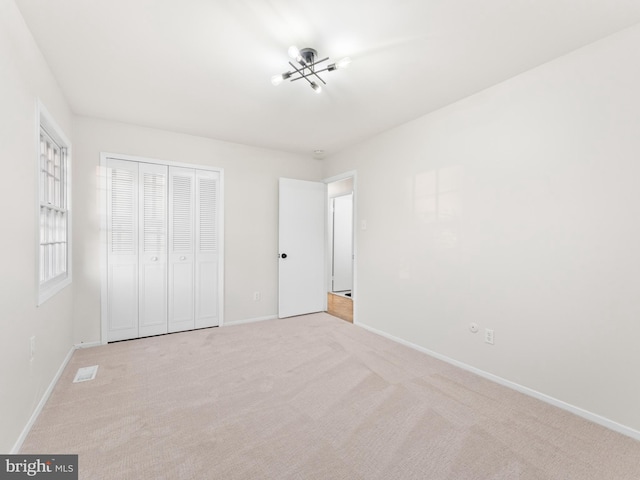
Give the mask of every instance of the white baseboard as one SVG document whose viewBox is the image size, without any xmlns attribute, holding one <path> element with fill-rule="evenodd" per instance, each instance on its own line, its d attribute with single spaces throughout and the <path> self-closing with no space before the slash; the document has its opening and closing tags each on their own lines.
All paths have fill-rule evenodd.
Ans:
<svg viewBox="0 0 640 480">
<path fill-rule="evenodd" d="M 358 326 L 381 336 L 416 350 L 487 379 L 494 382 L 567 411 L 599 425 L 640 441 L 640 431 L 618 423 L 607 418 L 588 411 L 532 389 L 510 381 L 490 373 L 430 350 L 364 324 L 358 322 Z"/>
<path fill-rule="evenodd" d="M 276 315 L 270 315 L 268 316 L 258 317 L 246 319 L 237 320 L 225 322 L 222 326 L 231 326 L 243 324 L 252 323 L 269 320 L 277 319 L 279 317 Z"/>
<path fill-rule="evenodd" d="M 70 360 L 76 348 L 74 345 L 68 352 L 59 368 L 42 397 L 23 430 L 10 452 L 12 454 L 18 454 L 26 438 L 49 398 L 56 384 Z"/>
<path fill-rule="evenodd" d="M 100 341 L 96 341 L 94 342 L 89 342 L 77 344 L 74 345 L 74 349 L 78 349 L 91 348 L 104 345 Z"/>
</svg>

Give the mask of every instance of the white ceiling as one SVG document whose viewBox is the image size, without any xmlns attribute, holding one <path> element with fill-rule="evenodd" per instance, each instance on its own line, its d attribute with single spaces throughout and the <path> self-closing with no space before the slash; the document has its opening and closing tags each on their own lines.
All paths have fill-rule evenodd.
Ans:
<svg viewBox="0 0 640 480">
<path fill-rule="evenodd" d="M 115 120 L 245 144 L 310 154 L 320 148 L 329 154 L 481 90 L 640 21 L 640 0 L 134 0 L 15 0 L 75 114 Z M 303 81 L 272 86 L 270 78 L 289 69 L 287 48 L 291 45 L 315 48 L 320 56 L 336 60 L 348 55 L 353 61 L 348 69 L 327 73 L 325 90 L 317 96 Z"/>
</svg>

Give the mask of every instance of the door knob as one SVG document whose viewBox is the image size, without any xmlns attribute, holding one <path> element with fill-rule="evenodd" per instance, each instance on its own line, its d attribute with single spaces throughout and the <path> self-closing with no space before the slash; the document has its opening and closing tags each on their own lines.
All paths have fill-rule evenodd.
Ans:
<svg viewBox="0 0 640 480">
<path fill-rule="evenodd" d="M 180 260 L 184 260 L 187 258 L 185 256 L 181 256 L 180 259 Z"/>
<path fill-rule="evenodd" d="M 151 258 L 151 261 L 155 261 L 154 262 L 158 260 L 158 257 L 155 256 Z"/>
<path fill-rule="evenodd" d="M 283 259 L 286 259 L 287 258 L 287 254 L 285 253 L 283 253 L 279 256 Z"/>
</svg>

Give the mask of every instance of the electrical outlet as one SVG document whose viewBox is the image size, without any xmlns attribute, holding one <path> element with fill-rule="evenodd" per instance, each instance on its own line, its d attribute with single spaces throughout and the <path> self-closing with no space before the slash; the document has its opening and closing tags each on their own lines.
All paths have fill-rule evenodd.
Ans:
<svg viewBox="0 0 640 480">
<path fill-rule="evenodd" d="M 494 343 L 494 330 L 492 329 L 485 329 L 485 343 L 487 343 L 493 345 Z"/>
<path fill-rule="evenodd" d="M 255 291 L 253 297 L 254 301 L 260 301 L 261 299 L 261 292 L 257 291 Z"/>
<path fill-rule="evenodd" d="M 30 361 L 32 361 L 33 360 L 35 355 L 36 342 L 36 338 L 37 337 L 33 336 L 31 337 L 30 338 Z"/>
</svg>

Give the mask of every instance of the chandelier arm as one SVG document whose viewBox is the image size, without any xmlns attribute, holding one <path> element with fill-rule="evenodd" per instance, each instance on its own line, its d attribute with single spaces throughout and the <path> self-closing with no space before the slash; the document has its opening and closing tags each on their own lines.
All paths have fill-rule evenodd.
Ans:
<svg viewBox="0 0 640 480">
<path fill-rule="evenodd" d="M 311 70 L 311 73 L 316 77 L 324 84 L 326 85 L 326 83 L 315 71 Z"/>
<path fill-rule="evenodd" d="M 291 82 L 299 80 L 303 78 L 306 78 L 312 75 L 310 74 L 304 74 L 304 75 L 290 79 Z M 318 77 L 326 86 L 326 82 L 320 77 L 316 74 L 315 76 Z M 318 71 L 317 73 L 319 73 Z"/>
<path fill-rule="evenodd" d="M 321 73 L 327 71 L 332 71 L 336 69 L 331 70 L 329 66 L 320 70 L 315 71 L 316 74 Z"/>
<path fill-rule="evenodd" d="M 302 60 L 298 63 L 301 63 L 305 68 L 309 68 L 309 69 L 311 73 L 306 75 L 308 76 L 312 74 L 319 79 L 322 83 L 326 85 L 326 82 L 319 76 L 317 74 L 313 69 L 312 67 L 329 59 L 329 57 L 324 58 L 324 59 L 308 64 Z"/>
<path fill-rule="evenodd" d="M 301 77 L 291 80 L 292 81 L 302 78 L 306 79 L 312 86 L 313 84 L 313 82 L 307 78 L 308 74 L 304 74 L 304 72 L 296 67 L 293 63 L 289 62 L 289 63 L 296 72 L 301 75 Z"/>
<path fill-rule="evenodd" d="M 320 70 L 315 71 L 314 73 L 317 74 L 328 71 L 334 71 L 338 69 L 334 66 L 330 65 L 325 68 Z M 299 80 L 305 77 L 307 77 L 311 75 L 311 73 L 305 74 L 298 72 L 301 76 L 293 78 L 289 78 L 291 82 Z"/>
<path fill-rule="evenodd" d="M 327 57 L 309 64 L 307 64 L 303 59 L 298 63 L 300 63 L 305 67 L 312 67 L 328 60 L 329 60 L 329 57 Z"/>
</svg>

